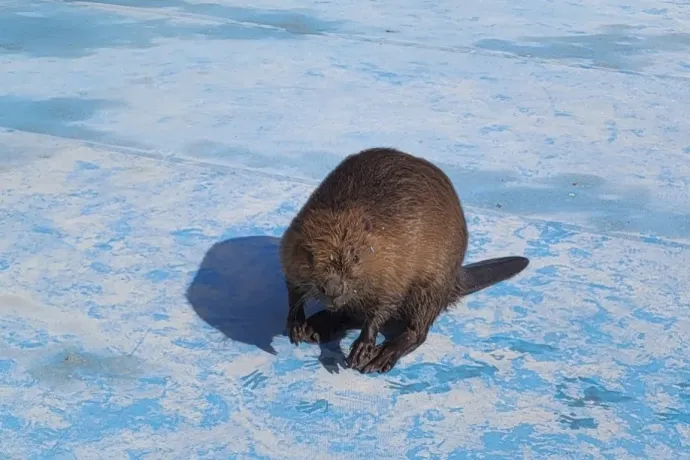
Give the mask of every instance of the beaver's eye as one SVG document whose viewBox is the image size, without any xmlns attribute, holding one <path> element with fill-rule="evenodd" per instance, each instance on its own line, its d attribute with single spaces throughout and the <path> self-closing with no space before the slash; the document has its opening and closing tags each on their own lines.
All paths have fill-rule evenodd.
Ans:
<svg viewBox="0 0 690 460">
<path fill-rule="evenodd" d="M 359 263 L 360 261 L 360 256 L 358 254 L 354 254 L 353 256 L 353 260 L 355 264 Z"/>
</svg>

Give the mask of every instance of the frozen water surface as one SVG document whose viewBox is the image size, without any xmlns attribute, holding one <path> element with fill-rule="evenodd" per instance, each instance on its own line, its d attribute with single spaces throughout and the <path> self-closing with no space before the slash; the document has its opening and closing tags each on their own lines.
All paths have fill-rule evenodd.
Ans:
<svg viewBox="0 0 690 460">
<path fill-rule="evenodd" d="M 690 459 L 690 5 L 685 1 L 621 0 L 436 2 L 420 0 L 91 1 L 1 0 L 0 11 L 0 457 L 9 459 L 448 458 L 553 458 Z M 282 330 L 287 303 L 277 264 L 277 238 L 318 181 L 348 153 L 379 144 L 394 146 L 433 160 L 450 175 L 465 205 L 471 232 L 470 261 L 513 254 L 531 257 L 531 266 L 517 278 L 472 295 L 438 321 L 425 345 L 403 359 L 390 374 L 365 376 L 340 368 L 337 346 L 291 346 Z"/>
</svg>

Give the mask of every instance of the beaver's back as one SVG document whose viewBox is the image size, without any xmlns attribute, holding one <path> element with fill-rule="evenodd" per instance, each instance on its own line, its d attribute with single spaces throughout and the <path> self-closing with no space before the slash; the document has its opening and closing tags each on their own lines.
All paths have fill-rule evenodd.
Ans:
<svg viewBox="0 0 690 460">
<path fill-rule="evenodd" d="M 442 210 L 446 210 L 457 216 L 460 212 L 460 203 L 449 179 L 439 168 L 426 160 L 391 148 L 373 148 L 348 156 L 324 179 L 312 197 L 315 205 L 328 207 L 334 209 L 351 206 L 355 203 L 375 209 L 381 218 L 395 218 L 407 214 L 413 217 L 427 207 L 438 207 Z"/>
<path fill-rule="evenodd" d="M 404 284 L 412 278 L 427 278 L 431 280 L 451 274 L 457 264 L 464 256 L 467 245 L 467 229 L 460 202 L 450 180 L 438 167 L 423 159 L 394 149 L 384 148 L 373 148 L 349 156 L 328 175 L 314 193 L 305 207 L 327 208 L 337 211 L 355 207 L 363 208 L 373 223 L 372 233 L 376 239 L 377 263 L 381 270 L 375 270 L 382 276 L 397 278 L 397 282 Z"/>
</svg>

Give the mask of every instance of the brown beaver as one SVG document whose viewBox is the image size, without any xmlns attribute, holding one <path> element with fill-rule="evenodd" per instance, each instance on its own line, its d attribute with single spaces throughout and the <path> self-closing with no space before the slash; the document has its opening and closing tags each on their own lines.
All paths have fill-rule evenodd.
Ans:
<svg viewBox="0 0 690 460">
<path fill-rule="evenodd" d="M 413 351 L 425 341 L 430 327 L 441 312 L 465 295 L 514 276 L 528 266 L 529 260 L 520 256 L 488 260 L 469 266 L 462 267 L 468 243 L 468 232 L 460 201 L 449 178 L 437 167 L 426 160 L 392 148 L 370 148 L 347 157 L 324 179 L 292 221 L 281 240 L 280 257 L 288 292 L 289 304 L 287 332 L 291 342 L 325 342 L 341 329 L 360 325 L 362 330 L 352 346 L 347 361 L 348 366 L 364 372 L 388 372 L 401 357 Z M 404 327 L 398 335 L 380 345 L 376 345 L 376 337 L 383 325 L 390 321 L 402 323 Z M 327 308 L 307 320 L 303 306 L 310 297 L 320 300 Z"/>
</svg>

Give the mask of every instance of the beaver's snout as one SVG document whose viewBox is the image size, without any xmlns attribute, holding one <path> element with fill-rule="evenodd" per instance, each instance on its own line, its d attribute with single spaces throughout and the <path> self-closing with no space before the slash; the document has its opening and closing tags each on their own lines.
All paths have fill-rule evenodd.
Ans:
<svg viewBox="0 0 690 460">
<path fill-rule="evenodd" d="M 323 290 L 324 294 L 330 298 L 334 299 L 343 295 L 344 291 L 344 287 L 342 281 L 335 277 L 331 277 L 333 278 L 329 278 L 323 286 Z"/>
</svg>

